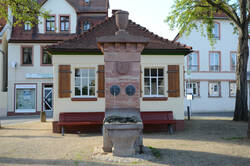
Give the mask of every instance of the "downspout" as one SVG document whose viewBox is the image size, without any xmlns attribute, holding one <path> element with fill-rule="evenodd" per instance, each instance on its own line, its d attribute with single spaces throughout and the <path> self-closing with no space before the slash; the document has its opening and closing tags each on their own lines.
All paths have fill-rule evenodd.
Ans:
<svg viewBox="0 0 250 166">
<path fill-rule="evenodd" d="M 1 70 L 0 79 L 0 92 L 3 92 L 4 90 L 4 76 L 5 72 L 4 65 L 4 60 L 5 52 L 4 51 L 0 49 L 0 51 L 2 55 L 0 57 L 0 68 L 1 66 L 0 72 Z"/>
</svg>

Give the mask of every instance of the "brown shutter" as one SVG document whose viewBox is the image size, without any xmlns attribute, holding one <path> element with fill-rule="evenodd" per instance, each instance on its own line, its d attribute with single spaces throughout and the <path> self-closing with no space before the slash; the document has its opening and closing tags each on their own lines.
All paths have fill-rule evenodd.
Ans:
<svg viewBox="0 0 250 166">
<path fill-rule="evenodd" d="M 169 65 L 168 68 L 168 97 L 179 97 L 180 95 L 180 88 L 179 71 L 179 65 Z"/>
<path fill-rule="evenodd" d="M 104 65 L 99 65 L 98 68 L 98 92 L 97 90 L 98 94 L 98 97 L 103 98 L 105 97 L 105 70 Z"/>
<path fill-rule="evenodd" d="M 71 66 L 69 65 L 59 65 L 59 77 L 58 75 L 59 79 L 58 81 L 59 87 L 59 98 L 70 98 L 71 96 Z"/>
</svg>

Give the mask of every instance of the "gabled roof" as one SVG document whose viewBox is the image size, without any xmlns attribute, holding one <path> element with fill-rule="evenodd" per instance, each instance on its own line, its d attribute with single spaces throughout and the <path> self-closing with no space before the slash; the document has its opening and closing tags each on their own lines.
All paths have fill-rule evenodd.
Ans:
<svg viewBox="0 0 250 166">
<path fill-rule="evenodd" d="M 84 0 L 66 0 L 76 11 L 77 12 L 108 12 L 109 4 L 109 0 L 105 0 L 105 6 L 107 7 L 102 6 L 102 7 L 93 6 L 95 7 L 87 6 L 87 7 L 83 5 L 82 6 L 82 1 Z M 38 3 L 42 5 L 43 5 L 49 0 L 37 0 Z M 99 1 L 101 0 L 96 0 Z"/>
<path fill-rule="evenodd" d="M 117 30 L 118 30 L 116 26 L 115 20 L 115 16 L 112 16 L 83 34 L 79 35 L 72 39 L 63 41 L 64 42 L 58 42 L 60 43 L 48 47 L 49 51 L 53 53 L 57 53 L 74 52 L 91 52 L 100 53 L 100 50 L 98 48 L 96 39 L 99 37 L 106 36 L 110 36 L 114 35 Z M 181 43 L 170 41 L 159 36 L 149 31 L 145 28 L 141 26 L 130 20 L 128 25 L 127 30 L 130 35 L 139 36 L 149 38 L 149 42 L 147 46 L 145 48 L 143 52 L 145 54 L 156 53 L 161 54 L 186 54 L 190 53 L 192 48 L 188 46 L 180 44 Z"/>
</svg>

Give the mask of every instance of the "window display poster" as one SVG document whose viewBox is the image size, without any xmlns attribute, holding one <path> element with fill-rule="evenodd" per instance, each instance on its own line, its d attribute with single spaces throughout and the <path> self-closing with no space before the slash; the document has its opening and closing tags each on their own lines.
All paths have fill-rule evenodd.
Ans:
<svg viewBox="0 0 250 166">
<path fill-rule="evenodd" d="M 35 110 L 36 99 L 35 94 L 35 89 L 33 88 L 20 88 L 16 89 L 16 110 Z"/>
</svg>

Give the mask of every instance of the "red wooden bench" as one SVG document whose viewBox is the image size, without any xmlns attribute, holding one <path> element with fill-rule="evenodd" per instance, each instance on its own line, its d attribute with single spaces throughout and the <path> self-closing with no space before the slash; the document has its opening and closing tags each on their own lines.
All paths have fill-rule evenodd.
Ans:
<svg viewBox="0 0 250 166">
<path fill-rule="evenodd" d="M 63 136 L 64 134 L 64 126 L 72 126 L 91 125 L 102 125 L 104 120 L 105 114 L 104 112 L 74 112 L 72 113 L 68 112 L 64 112 L 59 114 L 59 120 L 58 125 L 60 125 L 62 133 Z M 167 124 L 168 126 L 168 131 L 171 135 L 173 132 L 173 125 L 176 124 L 176 120 L 173 119 L 173 112 L 171 111 L 155 111 L 151 112 L 141 112 L 141 117 L 144 125 L 145 124 Z"/>
<path fill-rule="evenodd" d="M 173 119 L 173 112 L 171 111 L 154 111 L 152 112 L 141 112 L 141 117 L 144 125 L 145 124 L 164 124 L 168 125 L 168 132 L 171 134 L 173 134 L 174 130 L 173 129 L 173 125 L 177 124 L 176 123 L 176 120 Z"/>
<path fill-rule="evenodd" d="M 102 125 L 103 123 L 104 118 L 105 114 L 104 112 L 75 112 L 71 113 L 67 112 L 64 112 L 59 114 L 59 121 L 58 123 L 61 127 L 62 131 L 62 135 L 64 135 L 64 126 L 73 126 L 90 125 Z"/>
</svg>

